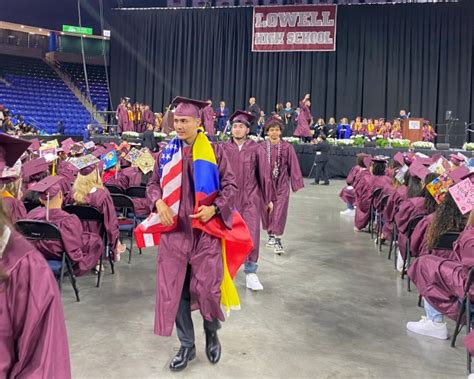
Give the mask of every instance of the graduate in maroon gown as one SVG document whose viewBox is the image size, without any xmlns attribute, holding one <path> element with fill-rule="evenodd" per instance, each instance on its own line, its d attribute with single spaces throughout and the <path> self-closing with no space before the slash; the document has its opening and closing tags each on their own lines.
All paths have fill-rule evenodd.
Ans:
<svg viewBox="0 0 474 379">
<path fill-rule="evenodd" d="M 87 205 L 97 208 L 104 216 L 104 225 L 112 255 L 116 261 L 120 260 L 120 255 L 124 252 L 126 247 L 119 241 L 119 228 L 117 215 L 109 191 L 103 185 L 99 168 L 95 163 L 91 165 L 81 168 L 75 181 L 72 190 L 66 199 L 66 204 Z M 99 228 L 96 222 L 89 221 L 82 222 L 84 231 L 100 234 Z"/>
<path fill-rule="evenodd" d="M 470 217 L 464 230 L 454 244 L 452 253 L 447 258 L 435 255 L 425 255 L 416 259 L 408 270 L 408 274 L 424 299 L 424 306 L 426 314 L 419 322 L 407 322 L 407 329 L 415 333 L 440 339 L 448 339 L 447 325 L 443 322 L 443 314 L 455 321 L 463 295 L 470 268 L 474 267 L 474 211 L 471 211 Z M 474 302 L 474 292 L 471 286 L 470 299 Z"/>
<path fill-rule="evenodd" d="M 214 123 L 215 121 L 215 114 L 214 110 L 212 106 L 212 100 L 207 100 L 208 104 L 203 110 L 203 118 L 205 130 L 208 136 L 214 137 L 215 133 Z"/>
<path fill-rule="evenodd" d="M 33 379 L 52 378 L 70 378 L 71 374 L 67 336 L 59 289 L 51 270 L 42 255 L 11 226 L 3 209 L 2 199 L 0 201 L 0 378 L 29 378 Z M 31 143 L 2 134 L 0 134 L 0 171 L 7 165 L 11 167 Z"/>
<path fill-rule="evenodd" d="M 279 119 L 271 117 L 267 121 L 265 128 L 268 140 L 264 142 L 264 146 L 273 183 L 274 196 L 273 209 L 264 209 L 262 214 L 263 228 L 267 231 L 269 236 L 266 246 L 273 249 L 276 254 L 283 254 L 284 251 L 281 240 L 286 224 L 288 212 L 290 189 L 290 185 L 293 192 L 296 192 L 304 187 L 304 183 L 303 178 L 296 153 L 293 146 L 288 142 L 281 140 L 281 136 L 283 129 L 283 124 Z"/>
<path fill-rule="evenodd" d="M 126 130 L 126 124 L 128 121 L 127 105 L 130 99 L 126 97 L 122 98 L 121 102 L 118 106 L 116 112 L 116 117 L 118 125 L 117 126 L 117 132 L 120 134 L 124 131 Z"/>
<path fill-rule="evenodd" d="M 145 124 L 145 127 L 143 131 L 142 132 L 146 130 L 146 126 L 149 124 L 153 126 L 154 127 L 156 123 L 154 113 L 151 111 L 149 106 L 147 105 L 146 104 L 143 108 L 142 120 Z"/>
<path fill-rule="evenodd" d="M 5 167 L 0 174 L 0 194 L 3 201 L 3 205 L 6 212 L 13 224 L 19 220 L 25 218 L 27 212 L 23 203 L 22 198 L 21 162 L 17 161 L 13 168 Z"/>
<path fill-rule="evenodd" d="M 254 247 L 245 264 L 244 272 L 246 273 L 246 288 L 257 291 L 264 289 L 257 275 L 260 239 L 260 222 L 262 209 L 272 209 L 273 185 L 268 161 L 263 146 L 247 138 L 251 124 L 256 117 L 244 111 L 238 110 L 230 118 L 232 139 L 222 145 L 235 175 L 238 191 L 235 197 L 234 205 L 241 215 L 248 227 L 252 236 Z"/>
<path fill-rule="evenodd" d="M 368 225 L 370 218 L 370 207 L 373 200 L 373 192 L 377 189 L 389 186 L 391 186 L 391 179 L 385 175 L 385 170 L 387 162 L 387 158 L 379 156 L 365 160 L 365 164 L 368 166 L 370 161 L 370 170 L 371 175 L 364 175 L 356 185 L 355 188 L 355 203 L 356 207 L 355 218 L 355 224 L 354 231 L 361 231 Z"/>
<path fill-rule="evenodd" d="M 57 226 L 61 234 L 62 242 L 54 241 L 36 241 L 35 246 L 47 259 L 61 259 L 63 251 L 66 251 L 72 263 L 75 275 L 80 276 L 92 270 L 96 265 L 104 249 L 102 240 L 98 234 L 84 231 L 80 220 L 76 215 L 70 214 L 62 210 L 63 196 L 61 189 L 60 182 L 62 178 L 58 176 L 50 176 L 33 186 L 31 190 L 40 193 L 39 197 L 43 206 L 35 208 L 27 214 L 26 219 L 32 220 L 47 221 Z"/>
<path fill-rule="evenodd" d="M 182 98 L 175 98 L 176 109 L 174 115 L 174 122 L 180 147 L 170 143 L 156 162 L 154 170 L 147 187 L 147 195 L 163 226 L 168 226 L 172 230 L 161 233 L 157 262 L 157 288 L 155 322 L 155 333 L 162 336 L 170 336 L 175 322 L 178 337 L 182 346 L 170 364 L 170 369 L 176 371 L 184 369 L 196 355 L 194 328 L 191 316 L 191 309 L 199 309 L 204 321 L 204 327 L 206 338 L 206 356 L 211 363 L 217 363 L 221 355 L 221 347 L 217 334 L 220 324 L 219 320 L 225 320 L 220 306 L 221 294 L 220 287 L 223 277 L 223 268 L 221 252 L 221 240 L 203 231 L 192 227 L 192 220 L 197 219 L 204 223 L 215 217 L 220 217 L 227 228 L 232 226 L 232 207 L 237 189 L 229 161 L 224 153 L 221 145 L 212 145 L 219 172 L 220 189 L 213 203 L 200 205 L 195 214 L 194 167 L 192 150 L 201 122 L 201 110 L 208 104 L 202 101 Z M 164 194 L 161 182 L 162 159 L 170 159 L 176 149 L 182 149 L 182 164 L 180 189 L 179 208 L 174 210 L 163 201 Z"/>
<path fill-rule="evenodd" d="M 310 127 L 313 120 L 313 117 L 309 108 L 311 105 L 310 98 L 310 94 L 306 94 L 303 100 L 300 101 L 300 112 L 297 119 L 297 126 L 293 136 L 302 138 L 306 142 L 310 142 L 313 135 Z"/>
<path fill-rule="evenodd" d="M 365 168 L 364 159 L 368 155 L 364 153 L 359 153 L 361 154 L 357 154 L 357 165 L 352 168 L 346 178 L 346 182 L 347 186 L 342 189 L 339 194 L 339 197 L 343 200 L 347 207 L 345 210 L 340 212 L 341 215 L 355 216 L 354 202 L 355 204 L 355 194 L 354 183 L 357 177 L 361 172 Z"/>
</svg>

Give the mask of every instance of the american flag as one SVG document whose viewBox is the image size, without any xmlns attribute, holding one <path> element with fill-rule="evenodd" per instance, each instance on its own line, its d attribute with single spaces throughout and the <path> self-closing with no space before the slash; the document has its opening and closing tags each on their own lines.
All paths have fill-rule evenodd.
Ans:
<svg viewBox="0 0 474 379">
<path fill-rule="evenodd" d="M 170 227 L 162 225 L 158 213 L 151 213 L 135 230 L 135 239 L 139 248 L 159 245 L 160 233 L 172 230 L 176 227 L 179 208 L 180 204 L 182 177 L 182 148 L 181 141 L 177 138 L 173 138 L 167 145 L 163 151 L 160 158 L 159 165 L 160 183 L 162 191 L 162 199 L 170 208 L 173 214 L 173 223 Z"/>
</svg>

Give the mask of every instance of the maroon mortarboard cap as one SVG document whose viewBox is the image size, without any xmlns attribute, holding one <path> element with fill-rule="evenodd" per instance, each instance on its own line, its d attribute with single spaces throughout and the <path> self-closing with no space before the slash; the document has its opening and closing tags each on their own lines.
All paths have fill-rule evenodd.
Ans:
<svg viewBox="0 0 474 379">
<path fill-rule="evenodd" d="M 448 175 L 456 184 L 460 182 L 470 174 L 470 170 L 465 166 L 460 166 L 454 170 L 449 172 Z"/>
<path fill-rule="evenodd" d="M 431 158 L 427 158 L 418 156 L 415 156 L 414 161 L 413 163 L 417 163 L 426 166 L 431 166 L 432 164 L 433 163 Z"/>
<path fill-rule="evenodd" d="M 436 163 L 439 159 L 443 157 L 444 156 L 440 153 L 436 153 L 431 156 L 431 159 L 432 163 Z"/>
<path fill-rule="evenodd" d="M 372 162 L 372 156 L 368 155 L 367 156 L 363 158 L 363 161 L 366 168 L 369 168 L 371 166 Z"/>
<path fill-rule="evenodd" d="M 465 174 L 462 178 L 463 180 L 467 178 L 469 178 L 472 184 L 474 184 L 474 171 L 469 171 L 469 172 Z"/>
<path fill-rule="evenodd" d="M 31 140 L 31 143 L 28 149 L 28 150 L 33 151 L 38 151 L 41 146 L 41 145 L 40 141 L 36 138 L 35 138 Z"/>
<path fill-rule="evenodd" d="M 451 162 L 457 165 L 460 165 L 463 161 L 464 163 L 464 158 L 456 154 L 451 154 L 450 157 Z"/>
<path fill-rule="evenodd" d="M 404 153 L 398 152 L 394 155 L 393 159 L 394 161 L 402 166 L 405 164 L 404 155 L 402 154 Z"/>
<path fill-rule="evenodd" d="M 251 123 L 256 119 L 256 116 L 252 114 L 245 111 L 239 110 L 238 110 L 233 113 L 229 119 L 229 120 L 231 124 L 236 123 L 242 123 L 246 125 L 248 127 L 250 127 Z"/>
<path fill-rule="evenodd" d="M 272 116 L 268 118 L 265 123 L 265 131 L 268 131 L 269 128 L 277 126 L 278 127 L 282 130 L 283 129 L 283 125 L 282 121 L 278 118 L 274 116 Z"/>
<path fill-rule="evenodd" d="M 65 139 L 65 140 L 61 142 L 61 146 L 64 148 L 65 146 L 69 146 L 74 144 L 75 143 L 73 139 L 72 138 L 69 138 Z"/>
<path fill-rule="evenodd" d="M 362 152 L 355 155 L 358 157 L 366 157 L 370 155 L 367 154 Z"/>
<path fill-rule="evenodd" d="M 372 158 L 372 162 L 385 163 L 389 162 L 388 161 L 388 157 L 382 156 L 376 156 Z"/>
<path fill-rule="evenodd" d="M 209 104 L 204 101 L 187 98 L 178 96 L 173 99 L 172 104 L 175 107 L 174 116 L 201 118 L 201 114 L 202 114 L 201 110 Z"/>
<path fill-rule="evenodd" d="M 48 170 L 49 165 L 47 161 L 43 157 L 41 158 L 37 158 L 23 164 L 22 169 L 22 175 L 23 179 L 26 179 L 34 175 L 39 174 Z"/>
<path fill-rule="evenodd" d="M 21 156 L 27 149 L 30 145 L 32 141 L 28 141 L 10 136 L 2 133 L 0 136 L 0 172 L 5 166 L 12 167 Z"/>
<path fill-rule="evenodd" d="M 61 163 L 61 170 L 57 173 L 70 181 L 73 181 L 75 176 L 76 176 L 79 171 L 75 166 L 68 162 L 65 161 Z"/>
<path fill-rule="evenodd" d="M 111 151 L 104 147 L 100 146 L 98 148 L 94 150 L 91 154 L 97 158 L 98 158 L 103 154 L 104 154 L 109 151 Z"/>
<path fill-rule="evenodd" d="M 60 181 L 65 179 L 61 176 L 49 176 L 36 183 L 29 189 L 39 193 L 39 197 L 43 200 L 47 200 L 49 194 L 49 199 L 53 199 L 61 190 Z"/>
<path fill-rule="evenodd" d="M 424 181 L 426 177 L 430 172 L 417 158 L 410 166 L 409 171 L 411 176 L 417 177 L 421 180 Z"/>
</svg>

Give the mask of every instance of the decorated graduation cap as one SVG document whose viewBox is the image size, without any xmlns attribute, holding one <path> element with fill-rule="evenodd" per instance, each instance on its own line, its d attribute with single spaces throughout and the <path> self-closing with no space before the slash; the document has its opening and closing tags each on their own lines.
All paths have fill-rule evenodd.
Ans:
<svg viewBox="0 0 474 379">
<path fill-rule="evenodd" d="M 100 154 L 100 159 L 103 164 L 103 168 L 104 170 L 108 170 L 115 167 L 117 164 L 118 159 L 117 156 L 115 149 L 108 149 L 108 151 L 107 151 L 101 155 Z"/>
<path fill-rule="evenodd" d="M 21 139 L 12 137 L 6 134 L 1 133 L 0 136 L 0 170 L 3 170 L 4 166 L 12 167 L 21 156 L 27 149 L 32 142 Z"/>
<path fill-rule="evenodd" d="M 283 130 L 283 124 L 281 120 L 275 116 L 271 116 L 266 120 L 265 125 L 265 132 L 269 132 L 267 131 L 272 127 L 279 127 L 282 132 Z"/>
<path fill-rule="evenodd" d="M 387 163 L 389 158 L 389 157 L 384 156 L 380 155 L 376 156 L 374 156 L 371 160 L 373 161 L 371 162 L 386 163 Z"/>
<path fill-rule="evenodd" d="M 410 166 L 409 171 L 411 176 L 416 177 L 423 181 L 424 181 L 426 177 L 430 172 L 419 160 L 415 160 Z"/>
<path fill-rule="evenodd" d="M 136 159 L 135 164 L 145 175 L 152 171 L 154 167 L 155 161 L 153 157 L 147 149 L 140 154 L 140 156 Z"/>
<path fill-rule="evenodd" d="M 49 164 L 46 160 L 46 159 L 42 157 L 40 158 L 34 159 L 23 164 L 22 169 L 22 176 L 24 180 L 28 179 L 32 176 L 45 172 L 47 172 L 49 168 Z"/>
<path fill-rule="evenodd" d="M 459 167 L 452 171 L 448 173 L 448 175 L 452 180 L 453 178 L 454 183 L 458 183 L 460 182 L 467 177 L 468 177 L 471 172 L 470 171 L 467 167 L 463 166 L 459 166 Z"/>
<path fill-rule="evenodd" d="M 39 149 L 41 145 L 40 140 L 39 142 L 38 138 L 35 138 L 31 140 L 31 143 L 29 147 L 28 146 L 28 150 L 35 152 L 39 151 Z"/>
<path fill-rule="evenodd" d="M 76 167 L 79 171 L 79 174 L 86 176 L 90 174 L 95 170 L 97 169 L 100 162 L 100 160 L 93 155 L 91 154 L 85 156 L 77 158 L 70 160 L 70 163 Z"/>
<path fill-rule="evenodd" d="M 450 157 L 451 162 L 456 165 L 459 165 L 466 161 L 466 157 L 462 154 L 458 153 L 459 154 L 451 154 Z"/>
<path fill-rule="evenodd" d="M 237 123 L 241 123 L 247 126 L 248 127 L 250 127 L 251 123 L 256 119 L 256 116 L 252 114 L 242 110 L 237 110 L 230 116 L 229 120 L 231 124 Z"/>
<path fill-rule="evenodd" d="M 175 116 L 201 118 L 202 113 L 202 109 L 208 106 L 208 102 L 204 101 L 182 97 L 178 96 L 173 99 L 172 104 L 175 108 L 174 113 Z"/>
<path fill-rule="evenodd" d="M 7 184 L 16 180 L 20 178 L 21 176 L 21 161 L 20 159 L 11 167 L 5 166 L 1 172 L 0 173 L 0 185 Z"/>
<path fill-rule="evenodd" d="M 443 154 L 439 153 L 435 153 L 437 154 L 433 154 L 431 157 L 431 160 L 433 163 L 438 161 L 439 159 L 443 157 Z"/>
<path fill-rule="evenodd" d="M 414 162 L 412 163 L 416 163 L 415 162 L 425 166 L 431 166 L 433 162 L 432 163 L 432 159 L 428 157 L 416 156 L 415 155 Z"/>
</svg>

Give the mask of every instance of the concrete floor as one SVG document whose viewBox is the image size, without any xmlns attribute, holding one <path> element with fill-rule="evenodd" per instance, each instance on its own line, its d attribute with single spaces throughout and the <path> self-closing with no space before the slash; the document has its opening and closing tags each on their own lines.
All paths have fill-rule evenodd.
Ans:
<svg viewBox="0 0 474 379">
<path fill-rule="evenodd" d="M 291 198 L 287 229 L 283 241 L 287 254 L 280 257 L 264 247 L 262 237 L 259 276 L 265 288 L 263 292 L 255 293 L 245 290 L 243 273 L 239 273 L 236 280 L 242 303 L 242 311 L 233 314 L 223 325 L 220 335 L 223 351 L 222 361 L 216 366 L 209 365 L 204 352 L 204 336 L 199 313 L 194 314 L 197 337 L 197 357 L 184 372 L 172 373 L 168 370 L 169 361 L 179 346 L 177 338 L 156 337 L 153 333 L 155 290 L 155 251 L 151 248 L 141 256 L 135 255 L 131 265 L 123 261 L 118 264 L 115 278 L 107 271 L 100 289 L 95 289 L 92 275 L 79 279 L 82 301 L 75 303 L 70 285 L 66 285 L 63 294 L 74 378 L 341 378 L 446 378 L 465 377 L 465 352 L 460 338 L 457 349 L 450 348 L 449 341 L 441 341 L 411 334 L 404 329 L 406 321 L 419 319 L 423 309 L 417 308 L 417 292 L 407 293 L 405 286 L 386 257 L 386 252 L 378 253 L 368 235 L 353 233 L 353 221 L 338 214 L 344 206 L 337 196 L 344 181 L 333 181 L 330 187 L 309 185 Z M 451 333 L 455 324 L 448 322 Z"/>
</svg>

